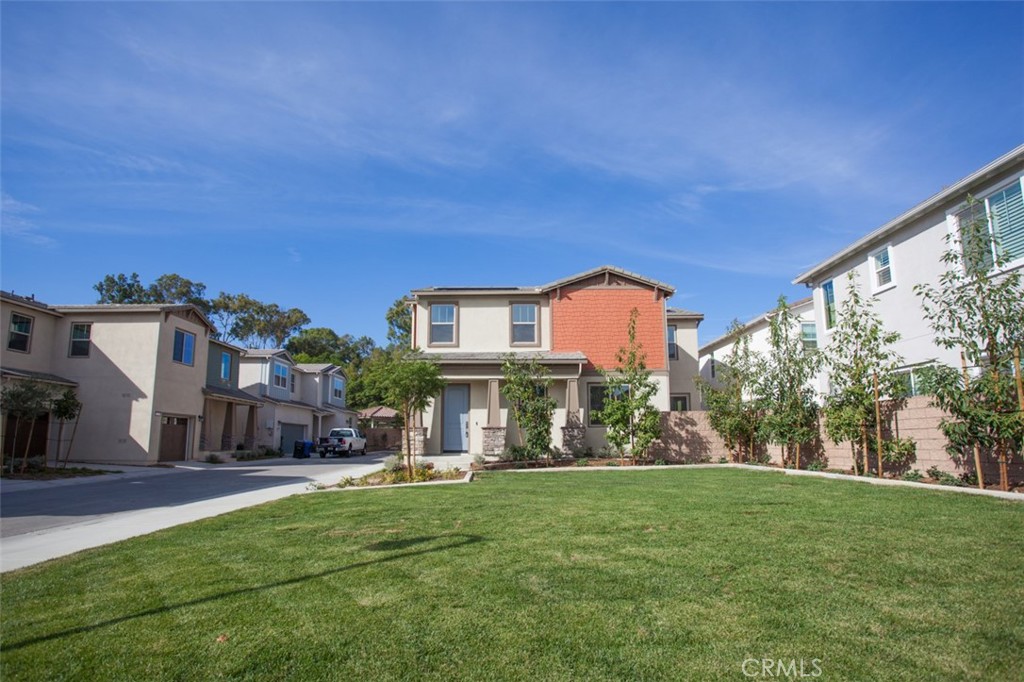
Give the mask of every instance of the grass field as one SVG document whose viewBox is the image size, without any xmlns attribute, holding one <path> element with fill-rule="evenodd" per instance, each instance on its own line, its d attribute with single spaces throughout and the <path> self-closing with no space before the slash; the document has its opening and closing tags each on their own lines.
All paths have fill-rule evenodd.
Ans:
<svg viewBox="0 0 1024 682">
<path fill-rule="evenodd" d="M 320 493 L 297 497 L 173 529 L 3 576 L 1 676 L 4 680 L 118 680 L 655 679 L 678 680 L 742 679 L 745 659 L 803 661 L 805 676 L 820 668 L 820 680 L 1024 680 L 1024 504 L 969 496 L 732 470 L 683 470 L 643 472 L 489 473 L 468 485 Z"/>
</svg>

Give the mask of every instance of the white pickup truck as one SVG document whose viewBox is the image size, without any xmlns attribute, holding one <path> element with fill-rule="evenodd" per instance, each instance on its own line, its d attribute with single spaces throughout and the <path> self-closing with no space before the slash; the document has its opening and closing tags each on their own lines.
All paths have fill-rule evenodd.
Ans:
<svg viewBox="0 0 1024 682">
<path fill-rule="evenodd" d="M 341 427 L 332 429 L 326 437 L 320 437 L 317 446 L 317 451 L 322 459 L 329 454 L 333 454 L 341 456 L 348 456 L 354 453 L 362 455 L 366 454 L 366 436 L 358 428 Z"/>
</svg>

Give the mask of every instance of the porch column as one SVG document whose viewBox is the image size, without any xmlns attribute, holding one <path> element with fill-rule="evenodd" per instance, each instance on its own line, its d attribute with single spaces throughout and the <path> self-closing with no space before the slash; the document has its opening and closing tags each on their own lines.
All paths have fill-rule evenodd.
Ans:
<svg viewBox="0 0 1024 682">
<path fill-rule="evenodd" d="M 229 450 L 233 449 L 234 429 L 234 425 L 235 403 L 227 402 L 225 406 L 225 413 L 223 423 L 222 435 L 220 447 L 223 450 Z"/>
<path fill-rule="evenodd" d="M 493 456 L 501 455 L 505 448 L 506 432 L 506 427 L 501 424 L 499 379 L 488 379 L 487 406 L 487 423 L 483 430 L 483 454 Z"/>
<path fill-rule="evenodd" d="M 203 412 L 200 431 L 199 446 L 199 451 L 206 451 L 210 449 L 210 443 L 211 439 L 210 432 L 212 428 L 210 416 L 210 399 L 205 397 L 203 407 Z"/>
<path fill-rule="evenodd" d="M 255 439 L 256 416 L 256 406 L 251 404 L 248 408 L 245 428 L 244 443 L 246 449 L 251 449 L 255 448 L 256 438 Z"/>
<path fill-rule="evenodd" d="M 562 449 L 575 455 L 584 450 L 585 427 L 582 422 L 580 409 L 578 379 L 570 377 L 567 381 L 566 392 L 566 424 L 562 429 Z"/>
</svg>

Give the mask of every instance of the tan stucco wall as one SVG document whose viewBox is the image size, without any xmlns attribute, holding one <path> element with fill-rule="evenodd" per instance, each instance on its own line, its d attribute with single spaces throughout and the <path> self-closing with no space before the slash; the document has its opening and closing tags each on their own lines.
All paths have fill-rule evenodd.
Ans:
<svg viewBox="0 0 1024 682">
<path fill-rule="evenodd" d="M 506 352 L 514 350 L 550 350 L 551 328 L 550 302 L 547 296 L 473 296 L 438 299 L 440 303 L 458 303 L 458 346 L 429 346 L 430 313 L 429 309 L 430 299 L 419 300 L 416 305 L 416 345 L 425 352 Z M 511 327 L 510 304 L 514 303 L 539 303 L 540 331 L 540 346 L 511 346 Z"/>
<path fill-rule="evenodd" d="M 2 344 L 0 344 L 0 363 L 5 367 L 40 372 L 53 373 L 52 365 L 56 350 L 56 331 L 59 318 L 53 315 L 28 306 L 24 306 L 4 300 L 0 302 L 0 320 L 2 320 Z M 33 319 L 28 353 L 7 349 L 8 344 L 12 312 L 27 316 Z M 65 355 L 68 350 L 64 348 Z"/>
<path fill-rule="evenodd" d="M 697 409 L 700 404 L 700 399 L 697 389 L 695 379 L 699 372 L 698 359 L 698 331 L 697 322 L 692 320 L 677 320 L 669 319 L 667 324 L 676 326 L 677 359 L 669 359 L 670 387 L 670 394 L 688 394 L 690 398 L 690 409 Z"/>
</svg>

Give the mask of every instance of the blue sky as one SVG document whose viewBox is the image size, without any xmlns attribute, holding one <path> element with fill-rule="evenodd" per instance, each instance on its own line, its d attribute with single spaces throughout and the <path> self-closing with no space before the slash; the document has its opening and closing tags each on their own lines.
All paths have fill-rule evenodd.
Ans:
<svg viewBox="0 0 1024 682">
<path fill-rule="evenodd" d="M 719 335 L 733 318 L 747 319 L 772 306 L 778 294 L 807 295 L 789 282 L 800 271 L 1024 141 L 1024 4 L 1020 3 L 658 3 L 390 4 L 334 3 L 2 3 L 2 287 L 52 303 L 92 303 L 92 285 L 108 273 L 138 271 L 145 282 L 169 271 L 206 283 L 210 292 L 241 292 L 308 312 L 315 325 L 384 340 L 384 312 L 394 299 L 422 285 L 535 285 L 607 263 L 674 284 L 672 305 L 702 311 L 701 344 Z"/>
</svg>

